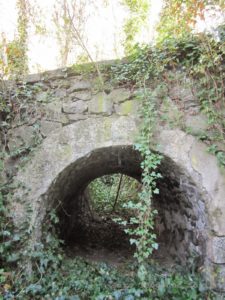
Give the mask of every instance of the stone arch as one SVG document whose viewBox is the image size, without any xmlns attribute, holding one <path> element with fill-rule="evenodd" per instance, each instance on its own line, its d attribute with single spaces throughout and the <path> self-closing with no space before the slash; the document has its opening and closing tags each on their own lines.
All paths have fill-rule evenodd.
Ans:
<svg viewBox="0 0 225 300">
<path fill-rule="evenodd" d="M 22 187 L 15 192 L 12 212 L 15 224 L 19 226 L 25 215 L 25 202 L 30 204 L 32 211 L 30 218 L 30 227 L 35 229 L 32 239 L 36 241 L 41 235 L 41 225 L 47 209 L 54 201 L 57 190 L 56 186 L 71 190 L 72 182 L 67 186 L 62 179 L 74 169 L 77 163 L 80 167 L 92 156 L 97 157 L 98 150 L 102 156 L 105 150 L 109 153 L 117 152 L 117 162 L 119 153 L 132 152 L 130 158 L 134 155 L 135 159 L 130 161 L 139 161 L 138 157 L 131 150 L 134 143 L 138 126 L 136 120 L 131 117 L 114 117 L 100 117 L 96 119 L 89 119 L 69 125 L 50 135 L 42 144 L 25 168 L 18 173 L 16 180 L 20 182 Z M 173 232 L 178 242 L 181 238 L 196 247 L 203 247 L 204 262 L 216 266 L 225 264 L 225 257 L 223 243 L 225 244 L 225 203 L 224 199 L 225 191 L 225 178 L 219 169 L 215 158 L 206 152 L 206 147 L 192 137 L 179 130 L 171 130 L 160 128 L 155 136 L 155 144 L 159 145 L 158 151 L 164 155 L 165 159 L 161 166 L 165 180 L 160 183 L 165 196 L 172 185 L 172 195 L 178 188 L 178 195 L 181 191 L 186 198 L 183 201 L 186 210 L 185 214 L 191 221 L 185 225 L 194 227 L 194 231 L 187 228 L 188 235 Z M 140 170 L 134 162 L 133 169 L 119 168 L 117 163 L 116 172 L 122 171 L 135 177 L 140 176 Z M 168 210 L 169 217 L 162 213 L 161 217 L 165 222 L 166 218 L 173 219 L 180 219 L 182 215 L 177 214 L 176 200 L 173 209 Z M 159 206 L 165 208 L 171 200 L 166 196 Z M 89 181 L 102 172 L 84 179 L 83 183 Z M 59 195 L 70 195 L 59 188 Z M 16 200 L 20 198 L 24 200 L 23 204 Z M 101 173 L 116 171 L 112 169 Z M 181 246 L 185 249 L 186 243 Z M 208 174 L 209 168 L 212 173 Z"/>
<path fill-rule="evenodd" d="M 202 262 L 206 252 L 207 224 L 204 200 L 193 180 L 178 166 L 168 157 L 165 156 L 158 171 L 163 175 L 163 178 L 157 182 L 161 193 L 153 198 L 153 204 L 159 213 L 156 222 L 156 230 L 160 247 L 158 253 L 158 257 L 166 255 L 166 256 L 180 261 L 185 264 L 190 255 L 196 254 Z M 133 146 L 119 145 L 95 149 L 82 158 L 80 158 L 64 169 L 56 178 L 45 195 L 45 200 L 49 206 L 58 207 L 61 233 L 61 238 L 65 241 L 72 240 L 75 233 L 81 229 L 76 227 L 84 195 L 85 189 L 92 180 L 107 174 L 121 173 L 134 178 L 140 181 L 141 177 L 141 167 L 140 169 L 141 158 L 138 152 L 134 150 Z"/>
<path fill-rule="evenodd" d="M 49 189 L 47 194 L 44 196 L 47 198 L 47 202 L 59 207 L 59 211 L 60 226 L 63 233 L 63 239 L 68 239 L 71 235 L 74 229 L 74 226 L 80 209 L 81 203 L 85 193 L 85 190 L 91 181 L 102 176 L 119 173 L 132 177 L 140 181 L 141 179 L 141 170 L 140 166 L 141 160 L 139 153 L 135 151 L 132 145 L 119 145 L 115 146 L 112 146 L 96 149 L 92 151 L 85 156 L 77 160 L 63 170 L 56 179 Z"/>
</svg>

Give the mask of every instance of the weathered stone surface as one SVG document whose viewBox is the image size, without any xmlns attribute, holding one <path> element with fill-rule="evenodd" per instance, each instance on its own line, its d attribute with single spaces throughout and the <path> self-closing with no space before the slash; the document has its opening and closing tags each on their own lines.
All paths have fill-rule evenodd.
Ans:
<svg viewBox="0 0 225 300">
<path fill-rule="evenodd" d="M 96 94 L 98 95 L 93 96 L 92 100 L 88 102 L 88 112 L 91 114 L 98 114 L 111 115 L 113 111 L 113 104 L 111 101 L 104 92 L 100 93 Z"/>
<path fill-rule="evenodd" d="M 50 81 L 57 79 L 63 79 L 67 78 L 67 74 L 66 69 L 61 69 L 63 68 L 51 71 L 47 71 L 43 73 L 42 74 L 41 78 L 43 79 L 41 80 L 52 80 Z"/>
<path fill-rule="evenodd" d="M 191 86 L 186 85 L 186 86 L 177 85 L 173 85 L 169 90 L 169 94 L 172 99 L 177 100 L 179 99 L 183 101 L 189 101 L 195 103 L 197 101 L 196 96 L 194 96 L 190 87 Z"/>
<path fill-rule="evenodd" d="M 42 92 L 37 93 L 36 98 L 37 101 L 40 102 L 45 102 L 45 103 L 50 101 L 50 96 L 48 92 L 46 91 Z"/>
<path fill-rule="evenodd" d="M 214 265 L 212 269 L 209 270 L 209 275 L 210 273 L 209 280 L 211 283 L 211 288 L 218 290 L 222 292 L 225 292 L 225 265 Z M 220 300 L 220 299 L 222 300 L 225 298 L 217 298 Z M 223 294 L 222 297 L 224 296 Z"/>
<path fill-rule="evenodd" d="M 183 127 L 183 113 L 176 104 L 176 102 L 170 98 L 169 97 L 165 98 L 164 96 L 164 99 L 161 105 L 160 110 L 160 116 L 163 123 L 164 121 L 164 127 L 172 128 Z"/>
<path fill-rule="evenodd" d="M 81 100 L 79 100 L 75 102 L 68 102 L 64 104 L 63 105 L 63 112 L 69 114 L 76 114 L 74 113 L 80 114 L 86 112 L 87 112 L 88 108 L 88 107 L 87 103 Z"/>
<path fill-rule="evenodd" d="M 24 125 L 13 129 L 8 132 L 9 137 L 9 141 L 8 145 L 11 152 L 14 151 L 23 146 L 23 147 L 30 146 L 33 144 L 34 134 L 34 128 L 31 126 L 26 126 Z"/>
<path fill-rule="evenodd" d="M 81 100 L 86 101 L 91 100 L 91 92 L 89 91 L 82 91 L 78 92 L 75 92 L 70 94 L 70 97 L 71 101 Z"/>
<path fill-rule="evenodd" d="M 201 176 L 201 180 L 202 184 L 204 190 L 206 190 L 211 200 L 207 204 L 209 212 L 209 218 L 211 222 L 212 230 L 219 236 L 225 236 L 225 196 L 225 172 L 219 168 L 217 160 L 215 156 L 208 153 L 206 146 L 202 143 L 195 141 L 192 146 L 190 152 L 190 156 L 193 169 Z"/>
<path fill-rule="evenodd" d="M 54 123 L 57 122 L 64 124 L 68 124 L 68 119 L 67 115 L 62 112 L 62 105 L 61 101 L 54 101 L 54 102 L 46 104 L 46 110 L 44 116 L 44 117 L 46 121 L 50 121 Z"/>
<path fill-rule="evenodd" d="M 27 76 L 26 76 L 24 80 L 25 82 L 29 83 L 33 83 L 40 82 L 41 80 L 41 74 L 31 74 Z"/>
<path fill-rule="evenodd" d="M 62 79 L 58 85 L 57 85 L 59 89 L 68 89 L 70 86 L 70 82 L 63 80 L 62 82 Z"/>
<path fill-rule="evenodd" d="M 17 180 L 25 185 L 26 189 L 17 190 L 15 196 L 16 198 L 25 197 L 24 200 L 27 199 L 32 206 L 33 210 L 33 214 L 30 222 L 34 224 L 41 222 L 43 215 L 39 215 L 40 208 L 44 206 L 41 200 L 40 202 L 40 197 L 46 193 L 57 176 L 64 168 L 85 155 L 89 155 L 90 152 L 96 149 L 107 147 L 122 145 L 131 145 L 137 128 L 134 120 L 123 117 L 117 118 L 113 117 L 107 118 L 90 119 L 66 126 L 56 132 L 53 132 L 43 143 L 32 160 L 23 171 L 20 171 L 17 177 Z M 18 225 L 22 220 L 20 220 L 15 217 L 15 221 Z M 33 176 L 30 174 L 36 174 Z"/>
<path fill-rule="evenodd" d="M 55 92 L 55 97 L 58 98 L 65 98 L 67 96 L 67 92 L 66 89 L 57 89 Z"/>
<path fill-rule="evenodd" d="M 208 124 L 206 116 L 198 114 L 199 115 L 186 115 L 185 118 L 185 125 L 190 129 L 191 133 L 196 134 L 202 133 L 206 131 L 208 127 Z"/>
<path fill-rule="evenodd" d="M 225 237 L 213 237 L 211 243 L 211 247 L 212 253 L 210 258 L 213 263 L 220 264 L 224 264 L 225 266 Z"/>
<path fill-rule="evenodd" d="M 62 128 L 62 124 L 57 122 L 53 122 L 42 120 L 40 123 L 40 128 L 41 132 L 45 137 L 47 136 L 54 131 L 56 131 Z"/>
<path fill-rule="evenodd" d="M 55 113 L 61 113 L 62 111 L 62 102 L 60 101 L 55 101 L 45 104 L 45 107 L 47 112 L 50 111 L 54 112 Z"/>
<path fill-rule="evenodd" d="M 75 80 L 73 81 L 75 82 L 71 82 L 71 86 L 68 91 L 68 93 L 72 93 L 78 91 L 86 90 L 91 89 L 91 83 L 89 81 L 79 80 L 81 81 Z"/>
<path fill-rule="evenodd" d="M 89 116 L 86 114 L 68 114 L 67 116 L 68 120 L 68 124 L 79 121 L 84 120 L 86 120 Z"/>
<path fill-rule="evenodd" d="M 119 104 L 115 105 L 115 111 L 118 115 L 122 116 L 123 115 L 127 116 L 128 115 L 134 115 L 138 113 L 139 106 L 139 102 L 136 100 L 128 100 L 124 102 Z"/>
<path fill-rule="evenodd" d="M 130 90 L 123 88 L 119 88 L 121 89 L 115 89 L 111 91 L 108 95 L 108 99 L 112 102 L 117 103 L 124 102 L 125 100 L 129 100 L 132 95 L 130 91 Z"/>
</svg>

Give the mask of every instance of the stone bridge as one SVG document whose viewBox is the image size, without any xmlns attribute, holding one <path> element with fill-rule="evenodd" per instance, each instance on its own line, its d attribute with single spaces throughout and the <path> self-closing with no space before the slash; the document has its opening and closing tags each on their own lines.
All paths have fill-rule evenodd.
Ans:
<svg viewBox="0 0 225 300">
<path fill-rule="evenodd" d="M 88 184 L 96 178 L 106 174 L 123 173 L 139 180 L 141 176 L 140 156 L 133 148 L 141 121 L 138 114 L 139 102 L 136 90 L 120 86 L 99 91 L 96 77 L 91 75 L 87 76 L 78 74 L 70 68 L 28 76 L 25 83 L 17 83 L 18 98 L 29 104 L 27 109 L 21 107 L 20 116 L 14 123 L 8 133 L 8 147 L 11 153 L 15 153 L 19 149 L 31 151 L 25 162 L 15 154 L 5 164 L 8 171 L 14 173 L 14 182 L 19 184 L 13 196 L 12 213 L 15 224 L 19 227 L 28 216 L 27 207 L 29 207 L 29 225 L 33 232 L 31 239 L 35 243 L 41 236 L 41 228 L 47 213 L 53 207 L 58 207 L 60 224 L 65 240 L 72 234 L 78 202 Z M 210 270 L 212 287 L 225 288 L 225 171 L 219 167 L 215 156 L 208 153 L 206 145 L 195 137 L 196 132 L 207 129 L 207 120 L 200 114 L 198 103 L 189 86 L 187 79 L 185 87 L 175 83 L 169 89 L 166 95 L 157 95 L 158 99 L 159 120 L 154 136 L 154 140 L 150 141 L 150 148 L 161 153 L 164 157 L 160 167 L 163 178 L 158 182 L 160 193 L 154 201 L 159 213 L 156 228 L 169 254 L 180 259 L 184 263 L 190 255 L 196 255 L 200 257 L 206 269 Z M 192 127 L 191 135 L 184 129 Z M 177 103 L 177 99 L 183 106 L 181 110 Z"/>
</svg>

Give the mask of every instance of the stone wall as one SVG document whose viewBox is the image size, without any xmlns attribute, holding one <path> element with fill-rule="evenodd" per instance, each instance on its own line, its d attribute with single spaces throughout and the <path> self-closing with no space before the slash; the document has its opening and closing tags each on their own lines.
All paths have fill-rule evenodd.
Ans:
<svg viewBox="0 0 225 300">
<path fill-rule="evenodd" d="M 187 263 L 187 259 L 197 259 L 196 263 L 201 264 L 203 259 L 206 255 L 206 250 L 207 230 L 208 222 L 206 214 L 206 209 L 204 200 L 198 188 L 190 178 L 180 168 L 167 158 L 164 158 L 164 160 L 161 164 L 160 171 L 163 177 L 158 183 L 158 187 L 160 191 L 159 195 L 155 196 L 154 205 L 158 212 L 156 223 L 156 230 L 160 246 L 165 256 L 170 256 L 183 264 Z"/>
<path fill-rule="evenodd" d="M 64 126 L 83 120 L 99 118 L 103 116 L 125 116 L 137 113 L 138 102 L 135 98 L 135 93 L 125 88 L 116 88 L 112 90 L 99 91 L 96 81 L 96 77 L 89 75 L 88 80 L 82 76 L 72 72 L 68 70 L 59 70 L 42 74 L 29 75 L 24 83 L 19 83 L 9 82 L 12 86 L 11 95 L 13 99 L 18 97 L 22 105 L 18 106 L 19 113 L 12 124 L 12 128 L 8 133 L 8 144 L 10 151 L 23 147 L 30 146 L 35 143 L 35 137 L 40 139 L 45 138 L 54 131 L 58 130 Z"/>
<path fill-rule="evenodd" d="M 7 82 L 8 94 L 15 113 L 8 130 L 2 133 L 2 141 L 1 148 L 8 153 L 4 162 L 6 171 L 2 179 L 6 181 L 13 176 L 13 181 L 16 188 L 13 195 L 12 214 L 15 224 L 19 227 L 27 216 L 26 206 L 33 212 L 29 216 L 29 227 L 34 231 L 30 241 L 34 243 L 41 237 L 41 227 L 47 211 L 58 200 L 75 212 L 76 205 L 71 200 L 90 180 L 113 171 L 125 173 L 137 178 L 140 174 L 140 170 L 137 166 L 138 159 L 129 152 L 136 139 L 140 122 L 138 115 L 139 100 L 136 96 L 137 91 L 133 88 L 119 86 L 108 86 L 104 91 L 100 91 L 97 78 L 93 73 L 81 75 L 71 69 L 64 69 L 29 76 L 25 82 Z M 207 152 L 207 146 L 193 137 L 208 129 L 206 118 L 199 112 L 199 105 L 187 78 L 183 78 L 183 85 L 176 82 L 165 91 L 157 94 L 157 105 L 159 112 L 159 121 L 151 147 L 164 155 L 165 159 L 161 166 L 163 178 L 159 183 L 161 193 L 154 201 L 159 213 L 156 226 L 159 234 L 159 239 L 169 252 L 184 261 L 191 252 L 196 252 L 204 262 L 204 265 L 212 270 L 210 279 L 213 285 L 225 290 L 225 210 L 225 179 L 224 170 L 220 169 L 214 156 Z M 154 92 L 154 83 L 148 90 Z M 186 133 L 187 128 L 193 135 Z M 114 149 L 119 149 L 116 155 Z"/>
</svg>

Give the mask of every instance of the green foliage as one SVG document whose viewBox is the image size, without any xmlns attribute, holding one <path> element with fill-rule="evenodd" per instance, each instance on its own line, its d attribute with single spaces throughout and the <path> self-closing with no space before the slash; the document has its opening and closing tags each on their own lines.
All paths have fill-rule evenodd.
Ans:
<svg viewBox="0 0 225 300">
<path fill-rule="evenodd" d="M 225 167 L 225 152 L 218 149 L 218 146 L 214 144 L 212 144 L 212 145 L 208 147 L 209 154 L 210 153 L 211 153 L 215 155 L 218 161 L 219 165 Z"/>
<path fill-rule="evenodd" d="M 158 244 L 156 242 L 156 236 L 153 230 L 154 228 L 154 217 L 157 212 L 156 210 L 152 209 L 152 199 L 154 195 L 159 193 L 156 183 L 157 183 L 157 179 L 161 178 L 160 174 L 157 170 L 162 158 L 159 154 L 155 153 L 150 150 L 151 145 L 153 142 L 153 136 L 157 114 L 155 108 L 155 100 L 156 95 L 144 89 L 141 92 L 140 96 L 142 103 L 142 110 L 141 114 L 143 118 L 143 122 L 138 141 L 135 145 L 135 147 L 140 153 L 143 159 L 141 164 L 142 172 L 142 189 L 139 195 L 139 203 L 133 203 L 133 208 L 138 211 L 137 217 L 132 218 L 131 223 L 138 224 L 136 228 L 126 231 L 133 237 L 130 241 L 136 245 L 136 251 L 134 256 L 136 257 L 139 265 L 138 272 L 138 276 L 143 286 L 146 287 L 146 279 L 147 273 L 145 265 L 147 260 L 154 250 L 158 248 Z"/>
<path fill-rule="evenodd" d="M 128 54 L 131 52 L 135 44 L 135 39 L 137 35 L 146 24 L 149 10 L 150 8 L 150 2 L 147 0 L 122 0 L 122 4 L 128 8 L 130 13 L 130 16 L 126 21 L 124 25 L 125 40 L 124 43 L 125 53 Z"/>
<path fill-rule="evenodd" d="M 11 77 L 9 78 L 17 78 L 22 75 L 27 74 L 28 70 L 28 59 L 27 54 L 28 48 L 27 43 L 28 37 L 29 13 L 29 1 L 23 0 L 17 0 L 16 4 L 18 17 L 17 20 L 17 34 L 15 38 L 10 42 L 6 42 L 6 38 L 3 38 L 0 44 L 0 66 L 2 74 L 5 78 Z"/>
<path fill-rule="evenodd" d="M 147 287 L 143 288 L 139 286 L 139 281 L 135 274 L 132 264 L 124 269 L 119 269 L 113 268 L 103 263 L 91 263 L 79 258 L 74 259 L 65 259 L 54 271 L 51 267 L 46 269 L 42 276 L 31 278 L 25 284 L 24 280 L 22 290 L 20 278 L 12 284 L 8 282 L 4 273 L 0 271 L 0 277 L 3 284 L 1 291 L 4 299 L 16 299 L 20 300 L 43 299 L 78 299 L 109 300 L 113 299 L 117 300 L 132 299 L 146 299 L 150 300 L 165 299 L 193 300 L 208 299 L 208 300 L 217 299 L 215 293 L 209 291 L 205 282 L 201 280 L 200 275 L 181 269 L 166 270 L 155 266 L 147 266 L 147 270 L 148 276 L 146 277 Z"/>
<path fill-rule="evenodd" d="M 9 206 L 11 194 L 15 188 L 12 184 L 10 179 L 6 180 L 5 176 L 5 172 L 4 159 L 7 153 L 3 152 L 0 152 L 0 185 L 0 267 L 1 265 L 0 272 L 0 299 L 6 299 L 2 296 L 5 290 L 11 288 L 11 282 L 9 285 L 9 274 L 11 274 L 11 270 L 15 267 L 17 262 L 19 258 L 18 252 L 21 246 L 20 241 L 20 233 L 16 232 L 14 226 L 10 212 Z"/>
<path fill-rule="evenodd" d="M 98 178 L 89 184 L 88 189 L 91 196 L 91 206 L 94 211 L 103 215 L 111 214 L 112 212 L 115 213 L 125 215 L 123 214 L 129 215 L 129 211 L 124 208 L 124 204 L 128 202 L 129 200 L 133 199 L 134 202 L 138 197 L 138 188 L 140 187 L 140 183 L 134 179 L 125 175 L 122 175 L 122 179 L 121 186 L 119 186 L 120 179 L 122 174 L 115 174 L 111 175 L 108 175 Z M 116 200 L 116 206 L 114 206 Z"/>
<path fill-rule="evenodd" d="M 154 217 L 157 213 L 156 210 L 152 209 L 152 199 L 154 195 L 159 193 L 156 183 L 161 176 L 157 170 L 162 158 L 161 155 L 151 151 L 150 149 L 153 144 L 153 136 L 155 127 L 157 123 L 157 115 L 158 113 L 156 109 L 157 97 L 162 88 L 161 84 L 153 91 L 151 91 L 145 86 L 150 78 L 157 78 L 157 77 L 161 71 L 156 68 L 159 62 L 155 52 L 146 47 L 142 48 L 136 47 L 134 54 L 130 58 L 130 62 L 113 69 L 115 78 L 114 79 L 117 83 L 121 84 L 129 82 L 131 84 L 139 87 L 139 91 L 136 95 L 137 99 L 142 103 L 142 107 L 140 113 L 143 120 L 140 130 L 138 140 L 135 147 L 140 153 L 143 159 L 141 164 L 142 172 L 142 190 L 138 195 L 139 197 L 138 202 L 129 201 L 123 205 L 128 209 L 133 209 L 137 214 L 131 218 L 130 223 L 136 226 L 124 230 L 131 236 L 130 240 L 131 244 L 135 244 L 136 248 L 135 256 L 138 262 L 138 275 L 140 282 L 143 287 L 146 287 L 147 282 L 146 281 L 147 274 L 146 267 L 146 262 L 150 255 L 158 248 L 158 244 L 156 242 L 156 236 L 154 232 Z M 123 220 L 119 221 L 124 224 Z M 149 53 L 153 53 L 152 57 Z"/>
<path fill-rule="evenodd" d="M 186 35 L 187 33 L 191 34 L 195 28 L 196 23 L 198 18 L 199 19 L 206 22 L 205 16 L 210 8 L 212 13 L 218 11 L 220 8 L 221 14 L 224 8 L 224 2 L 215 0 L 214 1 L 208 0 L 201 0 L 197 1 L 193 0 L 183 0 L 185 1 L 177 0 L 165 0 L 164 3 L 163 9 L 161 13 L 160 21 L 157 27 L 158 36 L 157 37 L 157 43 L 161 44 L 168 40 L 179 39 Z"/>
</svg>

